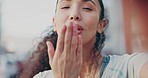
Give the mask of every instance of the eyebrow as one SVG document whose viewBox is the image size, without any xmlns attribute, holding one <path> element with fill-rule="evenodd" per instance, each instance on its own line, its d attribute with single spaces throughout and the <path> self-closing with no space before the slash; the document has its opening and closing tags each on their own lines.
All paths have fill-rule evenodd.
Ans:
<svg viewBox="0 0 148 78">
<path fill-rule="evenodd" d="M 95 2 L 91 0 L 84 0 L 82 1 L 86 2 L 90 1 L 91 2 L 96 6 Z"/>
<path fill-rule="evenodd" d="M 72 1 L 70 0 L 61 0 L 58 2 L 67 1 Z"/>
<path fill-rule="evenodd" d="M 91 2 L 96 6 L 95 2 L 91 0 L 83 0 L 81 1 L 86 2 L 90 1 Z M 72 1 L 70 0 L 65 0 L 66 1 Z M 65 1 L 63 0 L 59 0 L 61 1 L 59 2 L 63 1 Z"/>
</svg>

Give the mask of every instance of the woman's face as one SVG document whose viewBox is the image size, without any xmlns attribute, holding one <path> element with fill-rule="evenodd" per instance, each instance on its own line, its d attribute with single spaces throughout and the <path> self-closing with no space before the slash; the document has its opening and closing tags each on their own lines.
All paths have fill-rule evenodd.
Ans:
<svg viewBox="0 0 148 78">
<path fill-rule="evenodd" d="M 64 25 L 69 26 L 76 26 L 78 27 L 78 31 L 79 33 L 77 34 L 81 34 L 83 39 L 83 45 L 88 43 L 92 41 L 92 40 L 95 41 L 94 39 L 96 39 L 96 32 L 100 32 L 100 34 L 103 30 L 102 26 L 100 25 L 102 25 L 99 20 L 100 12 L 101 10 L 98 0 L 59 0 L 57 6 L 56 14 L 55 15 L 53 20 L 54 26 L 54 30 L 56 30 L 58 34 L 59 34 L 59 33 Z"/>
</svg>

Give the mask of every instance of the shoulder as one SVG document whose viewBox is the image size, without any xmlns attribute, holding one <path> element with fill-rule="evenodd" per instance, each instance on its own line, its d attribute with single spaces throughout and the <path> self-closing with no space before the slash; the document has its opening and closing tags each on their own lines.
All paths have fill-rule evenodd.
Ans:
<svg viewBox="0 0 148 78">
<path fill-rule="evenodd" d="M 141 68 L 148 60 L 148 53 L 135 53 L 134 56 L 129 59 L 129 63 L 127 64 L 135 66 L 136 67 L 140 67 Z"/>
<path fill-rule="evenodd" d="M 48 71 L 40 72 L 33 77 L 34 78 L 50 78 L 48 77 L 53 78 L 54 78 L 52 70 L 46 70 Z"/>
<path fill-rule="evenodd" d="M 114 65 L 117 64 L 118 65 L 122 63 L 126 64 L 125 63 L 125 62 L 128 63 L 128 61 L 132 58 L 138 54 L 130 54 L 132 55 L 126 54 L 122 54 L 124 55 L 109 55 L 110 59 L 110 63 Z"/>
<path fill-rule="evenodd" d="M 146 75 L 148 74 L 146 73 L 142 73 L 144 72 L 148 72 L 148 62 L 147 64 L 148 60 L 148 53 L 134 53 L 130 55 L 129 54 L 119 55 L 110 55 L 110 59 L 109 63 L 106 68 L 105 72 L 107 73 L 105 74 L 104 72 L 104 77 L 105 78 L 107 78 L 110 76 L 115 75 L 119 78 L 124 77 L 126 78 L 128 75 L 128 78 L 140 78 L 140 77 L 140 76 L 144 76 L 145 77 L 141 77 L 142 78 L 148 78 Z M 107 77 L 105 75 L 109 76 Z"/>
<path fill-rule="evenodd" d="M 128 55 L 130 54 L 117 55 L 110 55 L 110 59 L 112 62 L 122 62 L 127 61 L 132 62 L 140 60 L 145 60 L 145 62 L 147 57 L 148 59 L 148 53 L 134 53 L 132 54 Z M 123 61 L 121 61 L 121 60 L 122 60 Z"/>
<path fill-rule="evenodd" d="M 148 73 L 147 75 L 148 69 L 148 60 L 142 67 L 140 73 L 140 78 L 148 78 Z"/>
<path fill-rule="evenodd" d="M 129 60 L 135 56 L 135 54 L 130 55 L 128 54 L 125 54 L 121 55 L 109 55 L 110 59 L 110 60 L 103 73 L 102 78 L 108 78 L 112 77 L 117 78 L 122 78 L 120 77 L 124 78 L 127 78 L 127 72 L 128 64 Z M 130 78 L 129 76 L 128 78 Z"/>
<path fill-rule="evenodd" d="M 142 72 L 148 72 L 148 53 L 136 53 L 136 55 L 134 57 L 130 58 L 128 65 L 128 71 L 131 76 L 132 74 L 137 76 L 134 77 L 141 78 L 148 78 L 148 75 Z M 146 76 L 147 75 L 147 77 L 143 77 Z M 133 73 L 133 71 L 134 71 L 134 72 Z"/>
<path fill-rule="evenodd" d="M 133 68 L 130 66 L 134 66 L 136 69 L 136 67 L 141 68 L 148 60 L 148 53 L 134 53 L 130 55 L 129 54 L 125 54 L 120 56 L 118 55 L 112 55 L 110 56 L 111 62 L 116 64 L 123 63 L 125 64 L 125 62 L 128 66 L 128 68 Z"/>
</svg>

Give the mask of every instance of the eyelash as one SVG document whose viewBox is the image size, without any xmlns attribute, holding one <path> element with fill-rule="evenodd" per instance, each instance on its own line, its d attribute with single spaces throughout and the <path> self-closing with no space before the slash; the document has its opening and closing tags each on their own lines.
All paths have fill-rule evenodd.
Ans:
<svg viewBox="0 0 148 78">
<path fill-rule="evenodd" d="M 82 8 L 89 11 L 92 11 L 92 9 L 90 8 Z M 71 7 L 63 7 L 60 9 L 69 9 Z"/>
<path fill-rule="evenodd" d="M 69 7 L 63 7 L 60 9 L 67 9 L 71 7 Z"/>
<path fill-rule="evenodd" d="M 92 11 L 92 9 L 90 8 L 82 8 L 90 11 Z"/>
</svg>

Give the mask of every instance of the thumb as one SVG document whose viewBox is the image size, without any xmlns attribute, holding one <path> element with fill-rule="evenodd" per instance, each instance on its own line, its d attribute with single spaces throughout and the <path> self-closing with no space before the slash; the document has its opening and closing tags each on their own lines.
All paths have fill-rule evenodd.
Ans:
<svg viewBox="0 0 148 78">
<path fill-rule="evenodd" d="M 47 41 L 46 43 L 47 45 L 47 50 L 48 48 L 47 52 L 48 51 L 49 63 L 51 66 L 52 62 L 54 55 L 55 51 L 54 53 L 54 48 L 51 42 Z"/>
</svg>

